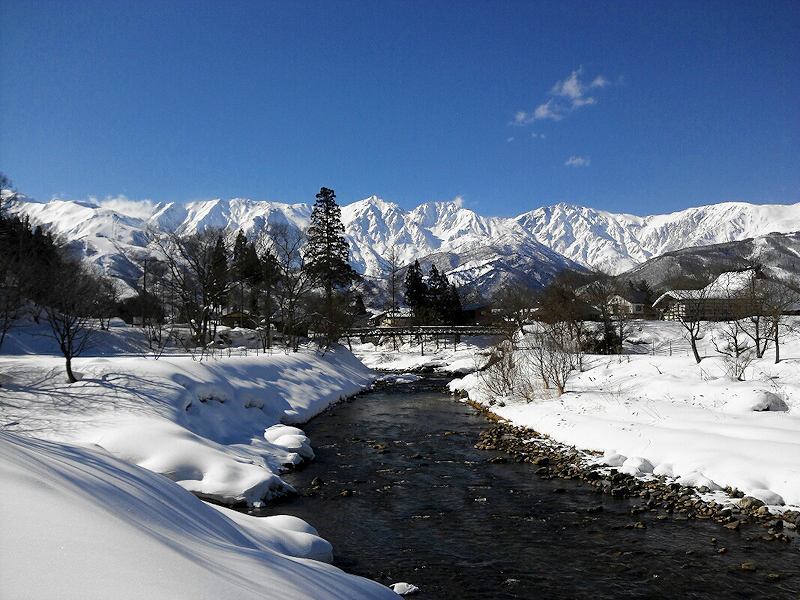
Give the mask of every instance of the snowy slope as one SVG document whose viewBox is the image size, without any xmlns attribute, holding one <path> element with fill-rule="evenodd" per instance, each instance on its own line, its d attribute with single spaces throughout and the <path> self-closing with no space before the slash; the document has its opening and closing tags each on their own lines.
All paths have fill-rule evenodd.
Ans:
<svg viewBox="0 0 800 600">
<path fill-rule="evenodd" d="M 618 276 L 623 281 L 631 280 L 635 281 L 646 280 L 655 290 L 663 290 L 670 286 L 671 282 L 682 281 L 682 286 L 692 281 L 701 284 L 726 271 L 747 269 L 757 262 L 762 265 L 766 274 L 774 278 L 783 279 L 796 276 L 800 271 L 800 233 L 774 233 L 738 241 L 686 248 L 668 252 L 647 261 Z"/>
<path fill-rule="evenodd" d="M 113 457 L 101 449 L 37 440 L 0 431 L 0 476 L 4 488 L 0 500 L 0 528 L 3 532 L 0 547 L 0 596 L 4 598 L 119 599 L 312 599 L 398 598 L 395 593 L 377 583 L 348 574 L 319 560 L 331 560 L 331 546 L 302 520 L 286 516 L 259 518 L 208 505 L 162 476 Z"/>
<path fill-rule="evenodd" d="M 688 209 L 671 214 L 642 217 L 562 204 L 537 209 L 514 218 L 485 217 L 463 207 L 459 201 L 425 203 L 409 211 L 374 196 L 342 207 L 342 217 L 351 249 L 351 262 L 358 272 L 379 279 L 384 275 L 390 250 L 395 250 L 401 266 L 419 258 L 439 262 L 444 255 L 452 265 L 448 271 L 460 284 L 476 286 L 488 278 L 499 281 L 509 277 L 536 287 L 564 268 L 595 267 L 616 274 L 634 267 L 655 256 L 681 248 L 734 241 L 775 232 L 800 231 L 800 205 L 755 205 L 733 202 Z M 273 223 L 283 222 L 302 229 L 307 226 L 312 206 L 235 198 L 181 203 L 138 203 L 126 200 L 34 202 L 23 198 L 12 205 L 12 212 L 27 214 L 35 224 L 44 224 L 73 244 L 74 249 L 110 274 L 129 279 L 131 267 L 119 254 L 118 247 L 138 249 L 146 244 L 144 232 L 150 228 L 188 233 L 218 226 L 233 231 L 241 229 L 252 236 Z M 501 274 L 490 273 L 496 264 L 501 266 Z"/>
<path fill-rule="evenodd" d="M 678 249 L 741 240 L 774 232 L 791 232 L 800 230 L 800 203 L 791 205 L 756 205 L 740 202 L 728 202 L 688 209 L 670 214 L 642 217 L 626 214 L 620 214 L 564 204 L 540 208 L 517 217 L 516 222 L 539 241 L 565 256 L 581 264 L 616 274 L 623 272 L 653 257 Z"/>
<path fill-rule="evenodd" d="M 774 365 L 773 349 L 749 365 L 742 382 L 729 376 L 724 358 L 716 351 L 713 341 L 719 334 L 719 324 L 703 323 L 704 336 L 699 345 L 702 362 L 698 365 L 691 356 L 681 324 L 669 321 L 635 321 L 632 325 L 631 346 L 652 349 L 654 356 L 645 352 L 620 358 L 587 354 L 583 370 L 571 373 L 564 396 L 556 397 L 550 389 L 538 388 L 534 402 L 522 397 L 505 397 L 502 406 L 476 373 L 450 383 L 451 390 L 466 390 L 472 400 L 486 405 L 495 402 L 490 410 L 518 425 L 529 427 L 567 445 L 606 452 L 606 457 L 616 456 L 618 466 L 629 457 L 633 466 L 642 458 L 650 464 L 648 471 L 671 477 L 684 485 L 706 486 L 712 490 L 731 485 L 770 504 L 800 505 L 800 374 L 800 329 L 785 336 L 780 355 L 789 357 Z M 527 350 L 519 350 L 517 364 L 524 364 Z"/>
</svg>

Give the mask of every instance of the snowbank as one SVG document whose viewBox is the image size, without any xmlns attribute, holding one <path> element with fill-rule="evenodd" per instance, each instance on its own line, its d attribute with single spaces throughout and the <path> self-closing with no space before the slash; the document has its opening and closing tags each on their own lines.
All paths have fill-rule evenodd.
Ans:
<svg viewBox="0 0 800 600">
<path fill-rule="evenodd" d="M 492 411 L 516 424 L 529 427 L 571 446 L 607 452 L 602 462 L 639 476 L 651 473 L 675 478 L 683 484 L 714 489 L 730 485 L 757 497 L 779 498 L 788 505 L 800 506 L 800 338 L 786 340 L 781 353 L 787 358 L 775 366 L 770 355 L 748 367 L 746 382 L 727 378 L 720 356 L 712 356 L 710 344 L 701 344 L 701 353 L 707 357 L 698 365 L 687 355 L 659 356 L 586 357 L 586 371 L 575 374 L 567 383 L 567 393 L 557 399 L 543 390 L 541 400 L 529 404 L 520 399 L 504 398 L 504 406 L 494 404 Z M 479 376 L 472 374 L 451 383 L 451 390 L 465 390 L 472 400 L 488 405 L 495 399 L 483 388 Z M 674 329 L 673 323 L 650 323 L 643 336 L 663 342 Z"/>
<path fill-rule="evenodd" d="M 200 496 L 226 503 L 256 503 L 291 490 L 278 476 L 283 466 L 298 463 L 314 454 L 301 430 L 289 427 L 270 429 L 273 425 L 305 422 L 338 399 L 358 392 L 370 383 L 374 375 L 346 350 L 340 348 L 323 356 L 313 352 L 227 357 L 200 362 L 189 356 L 166 355 L 158 360 L 126 355 L 75 359 L 73 368 L 82 374 L 79 382 L 68 386 L 64 381 L 62 358 L 30 355 L 0 357 L 0 423 L 9 431 L 51 440 L 97 445 L 117 457 L 163 474 Z"/>
<path fill-rule="evenodd" d="M 478 355 L 486 348 L 495 344 L 498 338 L 489 336 L 474 336 L 454 346 L 453 340 L 440 340 L 438 347 L 433 340 L 426 340 L 423 349 L 417 340 L 405 338 L 398 341 L 396 349 L 391 339 L 384 339 L 381 344 L 370 343 L 352 343 L 353 353 L 367 366 L 372 369 L 397 372 L 420 371 L 433 371 L 452 374 L 470 373 L 476 369 L 476 363 L 481 364 L 485 361 Z"/>
<path fill-rule="evenodd" d="M 0 589 L 7 598 L 118 599 L 172 599 L 325 598 L 357 599 L 398 598 L 392 590 L 369 580 L 347 574 L 330 565 L 312 559 L 331 560 L 330 546 L 302 521 L 291 517 L 257 518 L 206 504 L 160 475 L 119 460 L 100 450 L 50 442 L 0 432 L 0 479 L 4 482 L 0 499 L 0 566 Z"/>
</svg>

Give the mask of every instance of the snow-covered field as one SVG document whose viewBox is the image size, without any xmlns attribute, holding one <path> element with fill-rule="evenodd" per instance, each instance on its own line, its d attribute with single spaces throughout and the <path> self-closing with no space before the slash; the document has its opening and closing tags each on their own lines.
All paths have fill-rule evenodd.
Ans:
<svg viewBox="0 0 800 600">
<path fill-rule="evenodd" d="M 454 345 L 453 340 L 440 340 L 438 345 L 432 340 L 425 341 L 424 347 L 416 340 L 406 337 L 395 346 L 390 339 L 382 340 L 381 344 L 367 343 L 357 343 L 353 339 L 352 348 L 353 352 L 364 364 L 372 369 L 399 372 L 425 370 L 453 374 L 462 374 L 472 372 L 486 360 L 480 355 L 497 341 L 497 337 L 487 336 L 468 337 L 463 341 Z"/>
<path fill-rule="evenodd" d="M 701 343 L 702 363 L 696 364 L 682 344 L 680 325 L 668 322 L 639 322 L 636 338 L 641 348 L 656 348 L 657 355 L 587 356 L 584 372 L 574 374 L 568 381 L 566 394 L 557 398 L 543 391 L 541 400 L 528 403 L 518 398 L 506 398 L 491 407 L 492 411 L 516 424 L 529 427 L 560 442 L 581 448 L 605 452 L 604 463 L 643 475 L 653 473 L 676 478 L 680 483 L 713 489 L 731 485 L 772 505 L 800 505 L 800 334 L 784 341 L 781 363 L 775 365 L 771 351 L 748 367 L 745 381 L 738 381 L 726 376 L 722 360 L 709 342 L 710 332 Z M 497 400 L 487 392 L 478 376 L 473 373 L 451 383 L 451 389 L 467 391 L 471 399 L 486 405 Z"/>
<path fill-rule="evenodd" d="M 0 587 L 3 597 L 130 598 L 356 598 L 398 597 L 389 589 L 318 561 L 331 561 L 332 549 L 308 524 L 290 517 L 256 518 L 204 503 L 198 496 L 224 503 L 257 503 L 292 489 L 279 477 L 283 467 L 314 456 L 308 438 L 291 424 L 304 422 L 338 399 L 364 389 L 375 377 L 349 352 L 342 349 L 322 355 L 309 350 L 295 354 L 232 356 L 200 361 L 190 355 L 166 354 L 159 359 L 118 352 L 140 347 L 134 330 L 122 328 L 102 333 L 94 355 L 73 361 L 81 381 L 67 385 L 62 357 L 34 354 L 0 355 L 0 478 L 4 484 L 0 498 Z M 45 339 L 28 332 L 12 334 L 7 349 L 41 351 Z"/>
</svg>

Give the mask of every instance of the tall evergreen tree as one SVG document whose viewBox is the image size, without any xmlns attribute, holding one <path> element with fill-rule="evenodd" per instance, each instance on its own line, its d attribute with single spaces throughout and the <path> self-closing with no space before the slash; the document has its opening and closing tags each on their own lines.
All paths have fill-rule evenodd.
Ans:
<svg viewBox="0 0 800 600">
<path fill-rule="evenodd" d="M 449 290 L 449 284 L 445 274 L 439 271 L 435 265 L 431 265 L 428 276 L 428 306 L 433 320 L 439 322 L 443 322 L 447 320 L 447 298 Z"/>
<path fill-rule="evenodd" d="M 231 277 L 239 289 L 239 296 L 238 309 L 241 314 L 244 310 L 244 291 L 246 263 L 245 265 L 247 246 L 247 238 L 241 228 L 236 235 L 232 253 L 232 262 Z"/>
<path fill-rule="evenodd" d="M 456 285 L 451 283 L 445 296 L 444 304 L 445 318 L 446 322 L 450 324 L 459 324 L 462 318 L 462 313 L 463 309 Z"/>
<path fill-rule="evenodd" d="M 416 319 L 420 320 L 424 318 L 424 309 L 426 305 L 428 297 L 428 287 L 424 280 L 421 267 L 419 263 L 416 259 L 413 264 L 408 268 L 405 278 L 405 288 L 404 301 L 414 312 Z"/>
<path fill-rule="evenodd" d="M 354 281 L 360 278 L 349 264 L 349 246 L 344 234 L 344 226 L 341 220 L 341 210 L 336 201 L 334 190 L 323 187 L 317 195 L 310 219 L 310 226 L 307 232 L 308 239 L 304 258 L 307 272 L 323 293 L 323 320 L 322 324 L 326 343 L 329 344 L 336 341 L 341 323 L 341 319 L 337 318 L 337 296 L 341 296 Z"/>
</svg>

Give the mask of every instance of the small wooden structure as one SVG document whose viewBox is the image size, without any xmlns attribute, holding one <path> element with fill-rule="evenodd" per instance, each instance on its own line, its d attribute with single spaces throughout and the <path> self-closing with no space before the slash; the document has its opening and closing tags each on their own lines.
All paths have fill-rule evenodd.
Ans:
<svg viewBox="0 0 800 600">
<path fill-rule="evenodd" d="M 220 316 L 219 321 L 221 325 L 233 328 L 234 327 L 241 327 L 250 329 L 254 329 L 258 327 L 259 323 L 258 317 L 252 315 L 247 311 L 240 311 L 231 311 Z"/>
<path fill-rule="evenodd" d="M 383 311 L 375 314 L 368 319 L 368 327 L 403 327 L 412 325 L 414 322 L 414 314 L 412 309 L 403 307 L 405 308 L 398 308 L 387 311 Z"/>
</svg>

